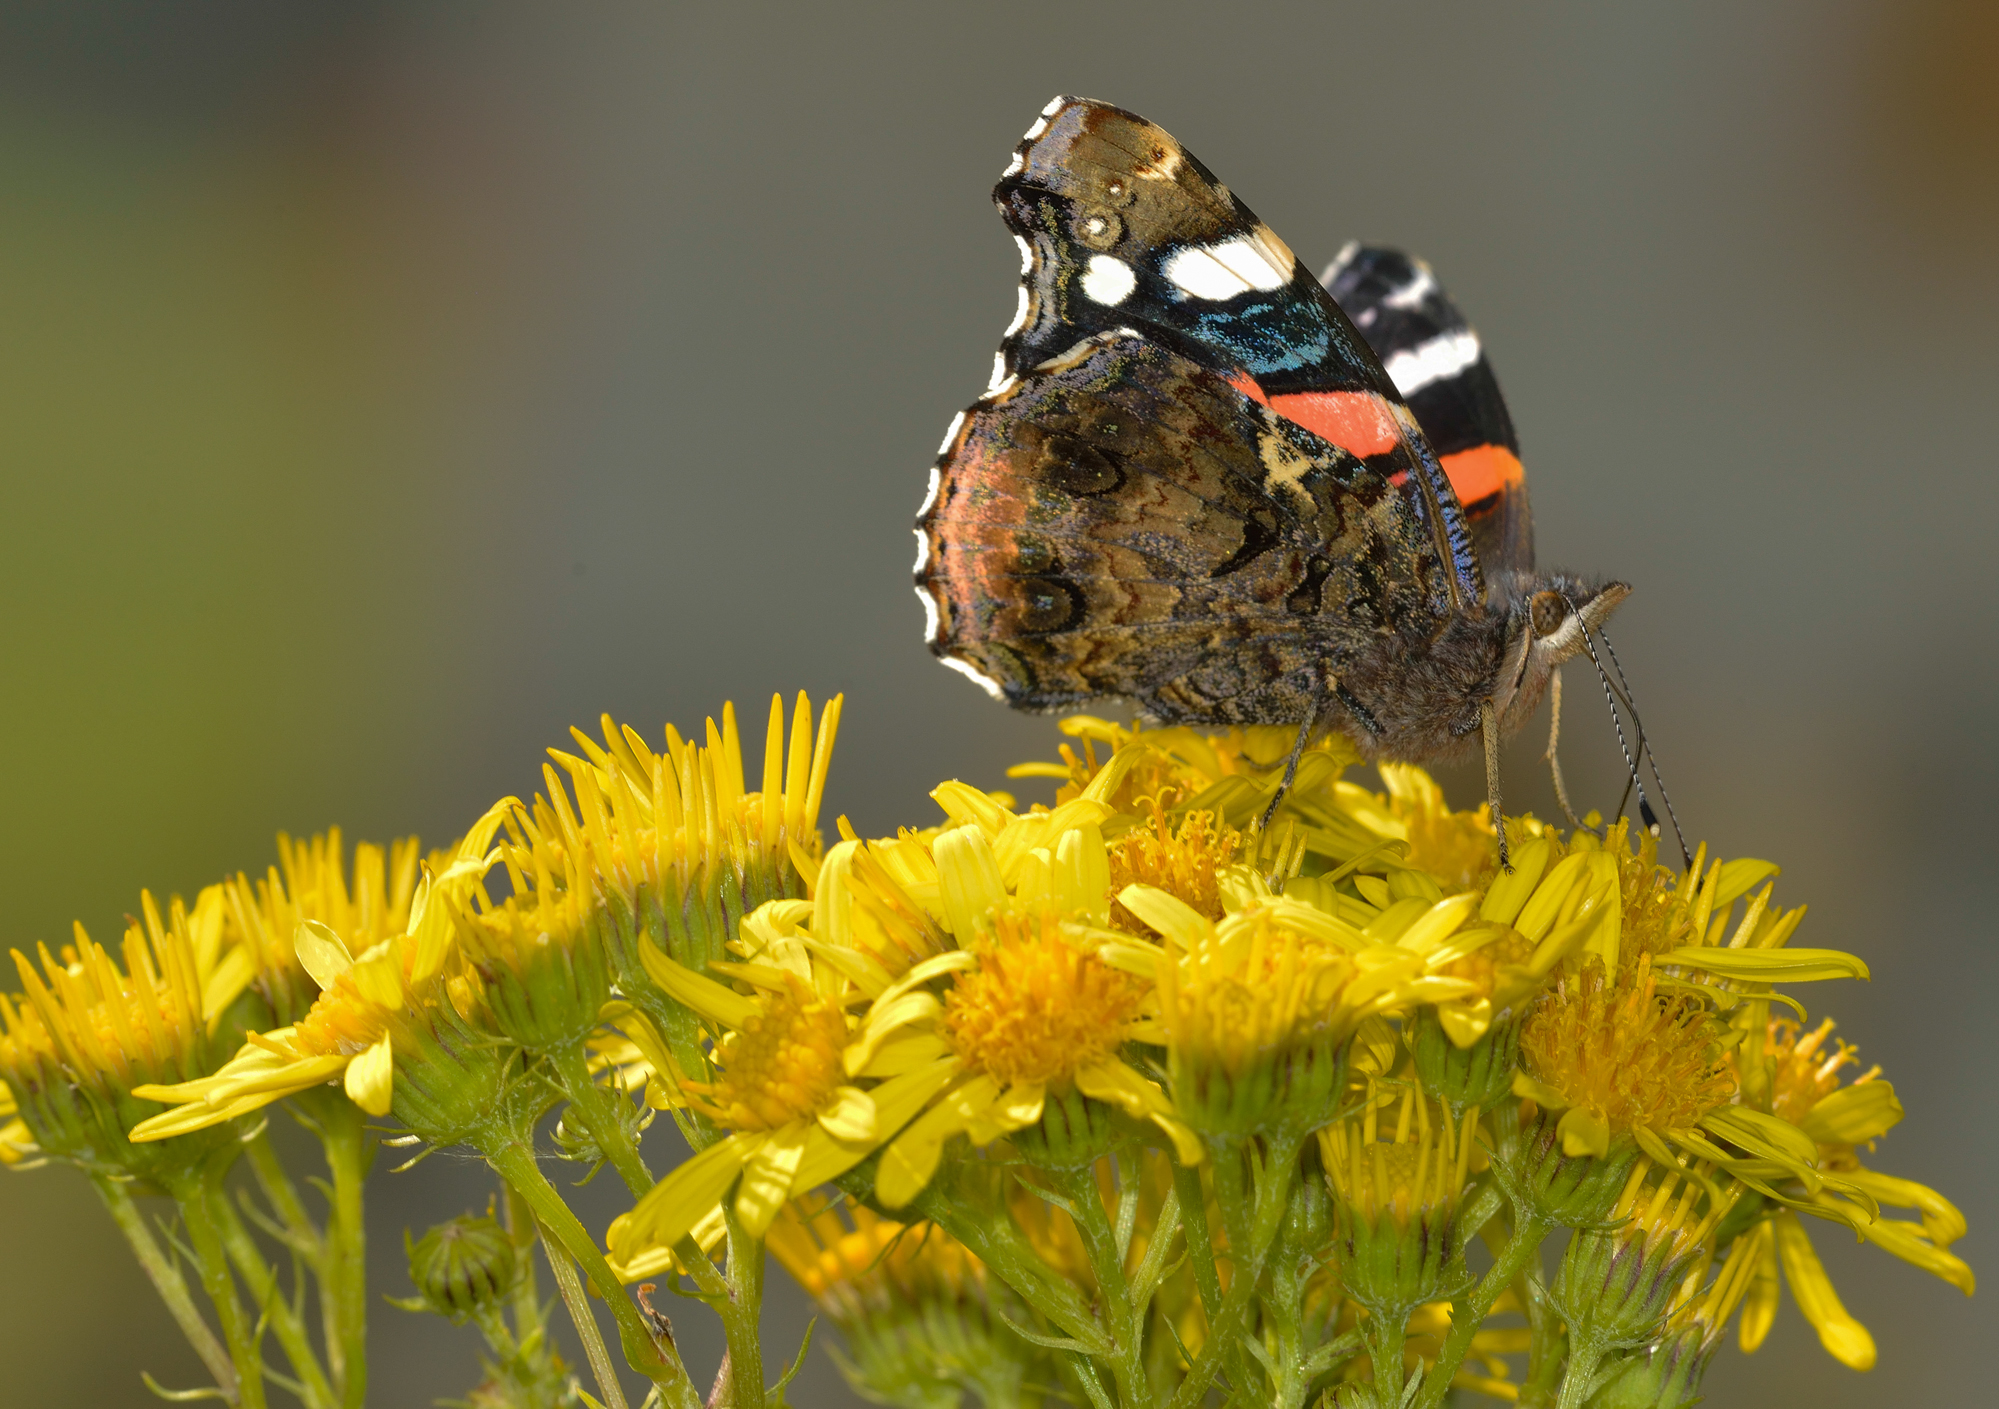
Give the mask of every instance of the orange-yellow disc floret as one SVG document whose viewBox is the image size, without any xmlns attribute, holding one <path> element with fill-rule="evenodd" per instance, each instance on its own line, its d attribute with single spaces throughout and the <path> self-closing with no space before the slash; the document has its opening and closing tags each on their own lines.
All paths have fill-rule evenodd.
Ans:
<svg viewBox="0 0 1999 1409">
<path fill-rule="evenodd" d="M 759 1012 L 717 1044 L 712 1058 L 721 1070 L 713 1083 L 686 1082 L 692 1105 L 731 1131 L 767 1131 L 825 1110 L 844 1079 L 841 1058 L 849 1036 L 847 1017 L 836 1002 L 816 996 L 794 977 L 789 976 L 785 992 L 767 994 Z"/>
<path fill-rule="evenodd" d="M 1579 977 L 1568 978 L 1536 1008 L 1522 1032 L 1521 1049 L 1529 1073 L 1616 1130 L 1685 1128 L 1733 1096 L 1736 1078 L 1719 1043 L 1719 1025 L 1705 1005 L 1691 995 L 1658 994 L 1648 956 L 1640 960 L 1629 983 L 1607 983 L 1600 967 L 1591 963 Z"/>
<path fill-rule="evenodd" d="M 980 954 L 979 968 L 960 974 L 945 1000 L 943 1031 L 955 1052 L 971 1067 L 1005 1083 L 1042 1083 L 1068 1081 L 1077 1071 L 1113 1056 L 1122 1041 L 1124 1028 L 1137 1014 L 1144 992 L 1139 982 L 1070 945 L 1061 935 L 1055 915 L 1026 916 L 998 915 L 991 945 Z"/>
<path fill-rule="evenodd" d="M 1190 811 L 1174 829 L 1159 801 L 1154 798 L 1150 817 L 1109 848 L 1110 890 L 1114 896 L 1132 883 L 1147 884 L 1169 892 L 1210 920 L 1220 920 L 1224 913 L 1217 872 L 1235 860 L 1242 838 L 1234 829 L 1218 825 L 1212 813 L 1202 810 Z M 1120 904 L 1112 904 L 1111 923 L 1130 932 L 1150 936 L 1150 930 Z"/>
</svg>

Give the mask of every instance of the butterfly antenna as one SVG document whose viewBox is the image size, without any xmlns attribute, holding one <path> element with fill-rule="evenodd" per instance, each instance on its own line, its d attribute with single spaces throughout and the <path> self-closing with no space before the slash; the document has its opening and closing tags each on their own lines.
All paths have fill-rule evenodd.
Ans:
<svg viewBox="0 0 1999 1409">
<path fill-rule="evenodd" d="M 1621 686 L 1620 695 L 1631 713 L 1639 740 L 1641 755 L 1649 765 L 1662 801 L 1675 832 L 1676 840 L 1682 853 L 1684 864 L 1691 867 L 1692 859 L 1660 769 L 1655 749 L 1639 720 L 1628 682 L 1607 632 L 1599 626 L 1596 633 L 1603 645 Z M 1657 831 L 1656 818 L 1647 818 L 1648 823 Z"/>
<path fill-rule="evenodd" d="M 1605 669 L 1596 649 L 1596 638 L 1602 634 L 1600 628 L 1594 632 L 1571 600 L 1571 609 L 1576 611 L 1587 651 L 1603 685 L 1622 753 L 1627 763 L 1628 782 L 1616 814 L 1622 816 L 1626 802 L 1635 788 L 1638 797 L 1641 821 L 1656 837 L 1661 829 L 1647 797 L 1638 763 L 1634 757 L 1624 729 L 1622 713 L 1629 712 L 1638 742 L 1640 758 L 1648 758 L 1674 826 L 1676 838 L 1686 866 L 1691 867 L 1692 859 L 1661 779 L 1656 760 L 1619 665 L 1617 683 Z"/>
</svg>

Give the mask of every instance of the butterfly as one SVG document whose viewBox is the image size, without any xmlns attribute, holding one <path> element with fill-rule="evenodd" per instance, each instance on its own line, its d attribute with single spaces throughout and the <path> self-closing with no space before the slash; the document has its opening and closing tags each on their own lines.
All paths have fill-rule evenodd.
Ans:
<svg viewBox="0 0 1999 1409">
<path fill-rule="evenodd" d="M 915 580 L 932 652 L 1012 707 L 1044 712 L 1121 698 L 1163 725 L 1294 725 L 1299 731 L 1278 798 L 1311 736 L 1337 728 L 1371 758 L 1434 763 L 1483 751 L 1502 864 L 1498 744 L 1533 712 L 1562 662 L 1577 655 L 1631 589 L 1619 581 L 1536 570 L 1524 474 L 1512 423 L 1480 341 L 1424 263 L 1392 250 L 1347 245 L 1321 280 L 1205 166 L 1156 124 L 1103 102 L 1059 96 L 1025 134 L 993 195 L 1022 255 L 1019 300 L 984 395 L 950 424 L 918 518 Z"/>
</svg>

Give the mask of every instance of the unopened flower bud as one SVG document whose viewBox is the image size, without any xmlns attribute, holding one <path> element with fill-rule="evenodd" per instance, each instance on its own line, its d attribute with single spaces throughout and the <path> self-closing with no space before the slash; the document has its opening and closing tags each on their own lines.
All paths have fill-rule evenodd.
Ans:
<svg viewBox="0 0 1999 1409">
<path fill-rule="evenodd" d="M 460 1321 L 509 1293 L 516 1275 L 516 1249 L 506 1230 L 493 1218 L 465 1215 L 433 1227 L 419 1240 L 406 1242 L 410 1276 L 424 1303 L 435 1313 Z"/>
</svg>

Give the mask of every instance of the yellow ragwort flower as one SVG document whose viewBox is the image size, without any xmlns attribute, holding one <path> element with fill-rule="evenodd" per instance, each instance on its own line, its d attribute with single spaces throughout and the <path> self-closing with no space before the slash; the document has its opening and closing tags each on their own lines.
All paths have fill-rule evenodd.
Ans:
<svg viewBox="0 0 1999 1409">
<path fill-rule="evenodd" d="M 382 939 L 357 952 L 346 937 L 318 920 L 300 919 L 292 940 L 298 961 L 322 991 L 311 1007 L 294 1025 L 252 1035 L 231 1059 L 212 1075 L 136 1088 L 133 1094 L 176 1107 L 142 1122 L 130 1134 L 134 1141 L 162 1139 L 220 1123 L 327 1081 L 341 1078 L 349 1098 L 371 1115 L 387 1115 L 393 1096 L 394 1061 L 389 1026 L 393 1017 L 407 1006 L 435 1000 L 455 934 L 450 907 L 481 881 L 494 859 L 485 850 L 516 800 L 508 797 L 490 808 L 451 854 L 442 872 L 424 876 L 410 908 L 408 932 Z"/>
</svg>

